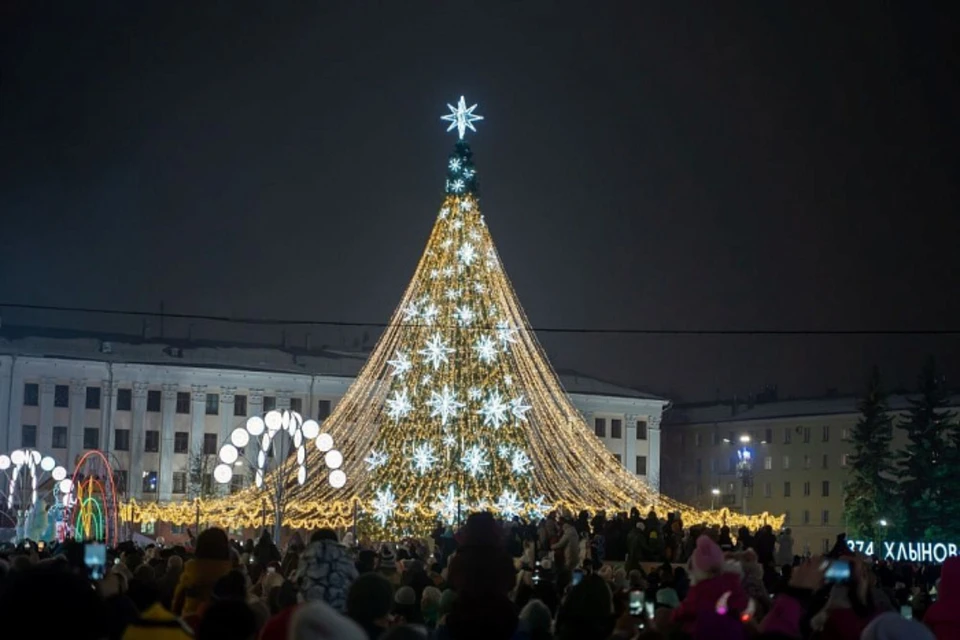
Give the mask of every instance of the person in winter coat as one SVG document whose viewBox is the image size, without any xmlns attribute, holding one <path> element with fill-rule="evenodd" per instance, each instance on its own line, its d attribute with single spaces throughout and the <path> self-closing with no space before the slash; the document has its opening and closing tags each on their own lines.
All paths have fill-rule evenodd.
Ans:
<svg viewBox="0 0 960 640">
<path fill-rule="evenodd" d="M 174 594 L 172 612 L 183 617 L 197 614 L 203 605 L 209 603 L 215 583 L 232 570 L 229 542 L 226 533 L 220 528 L 209 528 L 200 533 L 196 540 L 195 558 L 187 562 L 184 568 Z"/>
<path fill-rule="evenodd" d="M 938 600 L 931 605 L 924 616 L 923 621 L 933 632 L 937 640 L 960 640 L 960 557 L 949 557 L 942 566 L 940 582 L 938 588 Z"/>
<path fill-rule="evenodd" d="M 580 567 L 581 563 L 579 534 L 571 521 L 566 519 L 563 525 L 562 535 L 558 541 L 552 545 L 551 549 L 557 551 L 561 551 L 563 554 L 566 571 L 572 571 Z"/>
<path fill-rule="evenodd" d="M 264 529 L 254 549 L 253 555 L 257 563 L 264 567 L 268 566 L 272 562 L 281 563 L 281 555 L 278 549 L 274 543 L 268 531 Z"/>
<path fill-rule="evenodd" d="M 321 540 L 309 544 L 300 555 L 299 561 L 294 580 L 300 590 L 303 601 L 322 601 L 341 613 L 346 610 L 347 596 L 351 585 L 358 576 L 357 569 L 346 548 L 333 540 Z"/>
<path fill-rule="evenodd" d="M 694 633 L 698 617 L 706 617 L 716 612 L 717 603 L 724 594 L 729 594 L 726 601 L 727 611 L 737 614 L 746 610 L 748 603 L 748 597 L 742 586 L 739 574 L 724 572 L 724 556 L 719 546 L 708 537 L 703 535 L 698 538 L 696 548 L 691 558 L 693 584 L 678 608 L 673 611 L 672 621 L 680 626 L 685 633 L 690 634 Z"/>
<path fill-rule="evenodd" d="M 776 541 L 771 525 L 765 525 L 758 533 L 754 541 L 754 546 L 760 565 L 765 566 L 770 565 L 774 560 Z"/>
<path fill-rule="evenodd" d="M 633 531 L 628 535 L 627 558 L 625 569 L 628 572 L 642 568 L 640 563 L 645 561 L 649 554 L 649 550 L 647 541 L 647 537 L 644 530 L 645 526 L 642 521 L 638 521 Z"/>
<path fill-rule="evenodd" d="M 792 565 L 794 554 L 794 542 L 791 530 L 787 528 L 780 533 L 778 540 L 778 546 L 775 558 L 776 564 L 779 568 L 785 565 Z"/>
</svg>

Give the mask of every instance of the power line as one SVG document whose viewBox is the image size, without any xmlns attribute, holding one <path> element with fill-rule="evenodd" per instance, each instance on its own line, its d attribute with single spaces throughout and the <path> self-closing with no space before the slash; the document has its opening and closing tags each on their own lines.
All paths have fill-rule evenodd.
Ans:
<svg viewBox="0 0 960 640">
<path fill-rule="evenodd" d="M 529 327 L 537 333 L 580 334 L 659 335 L 788 336 L 793 335 L 818 336 L 949 336 L 960 335 L 960 329 L 894 329 L 890 328 L 872 329 L 665 329 L 643 328 L 587 328 Z M 0 308 L 94 314 L 119 316 L 210 321 L 233 324 L 276 326 L 372 327 L 377 328 L 389 328 L 391 323 L 268 318 L 239 317 L 205 314 L 165 313 L 129 310 L 0 302 Z"/>
</svg>

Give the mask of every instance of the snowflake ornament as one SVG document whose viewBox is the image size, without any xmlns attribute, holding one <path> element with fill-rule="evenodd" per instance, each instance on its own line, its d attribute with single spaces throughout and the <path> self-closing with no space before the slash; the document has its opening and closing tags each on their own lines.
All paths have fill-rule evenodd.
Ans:
<svg viewBox="0 0 960 640">
<path fill-rule="evenodd" d="M 511 400 L 510 401 L 510 412 L 515 418 L 523 422 L 526 422 L 525 414 L 532 408 L 530 405 L 525 404 L 524 395 L 521 395 Z"/>
<path fill-rule="evenodd" d="M 468 167 L 465 167 L 462 172 L 462 176 L 463 175 L 465 179 L 469 179 L 473 177 L 475 174 L 475 170 Z"/>
<path fill-rule="evenodd" d="M 440 276 L 440 271 L 437 269 L 431 269 L 429 273 L 429 277 L 432 279 L 436 279 Z"/>
<path fill-rule="evenodd" d="M 440 211 L 439 218 L 443 219 L 447 218 L 450 212 L 450 211 L 449 207 L 442 207 Z"/>
<path fill-rule="evenodd" d="M 546 504 L 544 496 L 537 496 L 528 506 L 528 511 L 532 519 L 541 520 L 546 517 L 551 508 L 550 504 Z"/>
<path fill-rule="evenodd" d="M 503 345 L 505 348 L 508 344 L 517 343 L 517 332 L 516 328 L 512 327 L 507 320 L 501 320 L 496 325 L 497 338 Z"/>
<path fill-rule="evenodd" d="M 406 389 L 395 390 L 393 397 L 386 400 L 387 412 L 390 417 L 395 420 L 399 420 L 407 416 L 413 408 Z"/>
<path fill-rule="evenodd" d="M 504 383 L 508 386 L 512 386 L 513 382 L 513 376 L 509 374 L 508 374 L 504 376 Z"/>
<path fill-rule="evenodd" d="M 449 277 L 453 275 L 454 274 L 454 270 L 452 266 L 448 266 L 443 268 L 442 273 L 445 277 Z"/>
<path fill-rule="evenodd" d="M 397 351 L 394 358 L 386 363 L 392 367 L 392 375 L 396 376 L 400 379 L 402 379 L 406 372 L 410 370 L 412 366 L 412 364 L 408 356 L 403 351 Z"/>
<path fill-rule="evenodd" d="M 439 314 L 439 310 L 436 305 L 430 304 L 423 310 L 421 314 L 425 324 L 431 327 Z"/>
<path fill-rule="evenodd" d="M 456 394 L 448 385 L 445 385 L 440 392 L 432 391 L 430 397 L 426 403 L 431 410 L 430 417 L 439 417 L 441 420 L 441 425 L 446 425 L 449 419 L 456 417 L 460 409 L 464 407 L 463 403 L 458 401 Z"/>
<path fill-rule="evenodd" d="M 487 398 L 478 413 L 483 416 L 483 422 L 484 426 L 492 426 L 498 430 L 507 420 L 507 415 L 509 407 L 498 391 L 494 390 L 488 394 Z"/>
<path fill-rule="evenodd" d="M 461 290 L 450 287 L 445 292 L 445 296 L 448 300 L 452 301 L 458 299 L 461 295 Z"/>
<path fill-rule="evenodd" d="M 507 519 L 511 519 L 519 515 L 523 507 L 523 503 L 518 498 L 516 492 L 505 490 L 498 499 L 495 506 L 502 516 Z"/>
<path fill-rule="evenodd" d="M 471 239 L 476 242 L 478 242 L 481 240 L 481 236 L 479 232 L 477 230 L 473 229 L 468 234 Z"/>
<path fill-rule="evenodd" d="M 465 187 L 465 183 L 464 180 L 458 178 L 458 179 L 451 181 L 447 181 L 447 188 L 455 193 L 459 193 L 463 191 Z"/>
<path fill-rule="evenodd" d="M 387 485 L 387 487 L 377 491 L 376 496 L 372 504 L 373 510 L 373 517 L 380 521 L 381 526 L 385 526 L 388 519 L 394 514 L 397 504 L 396 499 L 393 493 L 391 485 Z"/>
<path fill-rule="evenodd" d="M 432 375 L 428 373 L 427 373 L 422 376 L 421 381 L 421 386 L 425 386 L 423 387 L 429 386 L 432 382 Z"/>
<path fill-rule="evenodd" d="M 455 172 L 460 170 L 462 166 L 462 160 L 459 158 L 451 158 L 449 161 L 448 166 L 450 170 Z"/>
<path fill-rule="evenodd" d="M 474 319 L 475 315 L 472 309 L 465 305 L 457 308 L 453 315 L 456 319 L 459 326 L 465 327 L 470 325 Z"/>
<path fill-rule="evenodd" d="M 525 475 L 529 470 L 531 461 L 525 452 L 518 448 L 513 451 L 511 458 L 511 469 L 515 475 Z"/>
<path fill-rule="evenodd" d="M 485 335 L 479 337 L 473 348 L 476 353 L 479 360 L 485 364 L 490 364 L 495 361 L 497 354 L 497 343 L 489 336 Z"/>
<path fill-rule="evenodd" d="M 442 441 L 445 447 L 452 448 L 456 446 L 457 442 L 455 437 L 451 434 L 448 434 L 443 437 Z"/>
<path fill-rule="evenodd" d="M 445 238 L 441 243 L 441 247 L 445 249 L 449 249 L 453 244 L 453 239 L 451 238 Z"/>
<path fill-rule="evenodd" d="M 452 223 L 452 227 L 456 230 L 458 230 L 462 228 L 464 224 L 462 220 L 458 219 L 457 219 Z"/>
<path fill-rule="evenodd" d="M 454 524 L 458 516 L 460 501 L 461 498 L 466 499 L 465 495 L 458 498 L 455 486 L 451 484 L 445 493 L 441 494 L 437 502 L 434 507 L 443 522 L 449 525 Z"/>
<path fill-rule="evenodd" d="M 425 357 L 425 361 L 431 364 L 435 371 L 443 364 L 449 361 L 448 354 L 453 353 L 455 350 L 447 346 L 441 334 L 437 331 L 427 342 L 425 348 L 418 352 Z"/>
<path fill-rule="evenodd" d="M 471 400 L 479 400 L 482 396 L 482 392 L 480 388 L 473 386 L 468 391 L 468 398 Z"/>
<path fill-rule="evenodd" d="M 511 458 L 511 453 L 512 449 L 509 445 L 501 444 L 498 448 L 498 456 L 502 459 L 506 459 Z"/>
<path fill-rule="evenodd" d="M 457 253 L 460 260 L 464 265 L 469 266 L 477 259 L 477 251 L 471 243 L 467 242 L 460 247 Z"/>
<path fill-rule="evenodd" d="M 405 503 L 405 509 L 407 513 L 411 513 L 415 512 L 419 505 L 415 500 L 410 500 Z"/>
<path fill-rule="evenodd" d="M 364 461 L 368 466 L 368 470 L 373 470 L 387 463 L 388 456 L 385 452 L 374 450 L 372 450 L 370 454 Z"/>
<path fill-rule="evenodd" d="M 403 309 L 404 319 L 406 321 L 410 321 L 415 319 L 419 314 L 419 310 L 417 306 L 413 301 Z"/>
<path fill-rule="evenodd" d="M 469 211 L 473 208 L 473 203 L 468 197 L 464 197 L 460 203 L 460 208 L 464 211 Z"/>
<path fill-rule="evenodd" d="M 480 282 L 476 282 L 474 285 L 474 291 L 479 294 L 483 294 L 486 290 L 484 283 Z"/>
<path fill-rule="evenodd" d="M 434 452 L 434 446 L 430 443 L 421 443 L 414 448 L 413 455 L 413 466 L 419 475 L 423 475 L 430 471 L 438 460 Z"/>
<path fill-rule="evenodd" d="M 476 478 L 483 475 L 489 465 L 485 451 L 476 445 L 472 445 L 464 454 L 460 460 L 466 471 L 471 477 Z"/>
</svg>

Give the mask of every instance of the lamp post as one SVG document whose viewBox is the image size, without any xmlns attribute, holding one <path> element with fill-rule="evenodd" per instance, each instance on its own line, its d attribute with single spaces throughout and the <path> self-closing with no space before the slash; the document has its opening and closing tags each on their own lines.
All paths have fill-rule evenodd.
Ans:
<svg viewBox="0 0 960 640">
<path fill-rule="evenodd" d="M 749 435 L 744 434 L 739 437 L 740 445 L 737 451 L 738 460 L 737 469 L 737 473 L 742 483 L 743 490 L 742 499 L 742 509 L 744 515 L 748 515 L 747 501 L 748 495 L 748 491 L 753 487 L 753 453 L 749 446 L 751 439 Z"/>
<path fill-rule="evenodd" d="M 711 510 L 715 510 L 715 502 L 716 498 L 720 495 L 720 489 L 718 488 L 714 488 L 710 490 L 712 495 L 711 500 Z"/>
<path fill-rule="evenodd" d="M 887 532 L 888 522 L 885 518 L 881 518 L 878 522 L 879 527 L 880 539 L 880 544 L 877 550 L 877 554 L 882 560 L 883 556 L 882 550 L 883 548 L 883 544 L 885 541 Z"/>
</svg>

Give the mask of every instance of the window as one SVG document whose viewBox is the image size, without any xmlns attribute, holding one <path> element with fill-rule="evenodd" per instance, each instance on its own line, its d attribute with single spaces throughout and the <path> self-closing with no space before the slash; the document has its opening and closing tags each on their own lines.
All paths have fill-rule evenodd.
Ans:
<svg viewBox="0 0 960 640">
<path fill-rule="evenodd" d="M 99 429 L 86 427 L 83 431 L 83 449 L 99 449 Z"/>
<path fill-rule="evenodd" d="M 147 406 L 146 408 L 147 412 L 151 412 L 156 413 L 161 412 L 161 391 L 157 390 L 148 390 L 147 395 Z"/>
<path fill-rule="evenodd" d="M 145 430 L 145 437 L 144 452 L 159 452 L 160 436 L 160 432 L 157 430 Z"/>
<path fill-rule="evenodd" d="M 181 535 L 185 533 L 186 525 L 180 524 L 170 524 L 170 530 L 171 534 L 176 535 Z"/>
<path fill-rule="evenodd" d="M 824 538 L 821 545 L 822 553 L 829 553 L 831 549 L 831 542 L 829 538 Z"/>
<path fill-rule="evenodd" d="M 235 493 L 240 491 L 244 488 L 245 484 L 245 477 L 241 474 L 234 474 L 231 479 L 230 493 Z"/>
<path fill-rule="evenodd" d="M 772 496 L 772 483 L 768 482 L 764 484 L 764 497 L 767 498 L 771 498 Z"/>
<path fill-rule="evenodd" d="M 302 402 L 303 402 L 301 398 L 290 398 L 290 408 L 291 410 L 302 414 Z"/>
<path fill-rule="evenodd" d="M 26 406 L 39 406 L 39 387 L 37 383 L 28 383 L 24 385 L 24 395 L 23 404 Z"/>
<path fill-rule="evenodd" d="M 822 489 L 821 493 L 822 497 L 829 497 L 830 493 L 830 483 L 827 479 L 822 482 Z"/>
<path fill-rule="evenodd" d="M 53 429 L 52 444 L 52 448 L 57 449 L 63 449 L 67 448 L 67 426 L 54 426 Z"/>
<path fill-rule="evenodd" d="M 847 427 L 843 427 L 841 433 L 841 439 L 844 441 L 848 441 L 850 438 L 850 429 Z"/>
<path fill-rule="evenodd" d="M 190 392 L 177 392 L 176 401 L 176 414 L 190 414 Z"/>
<path fill-rule="evenodd" d="M 648 425 L 647 421 L 643 420 L 638 420 L 636 423 L 636 440 L 648 440 L 648 435 L 647 433 L 648 429 Z"/>
<path fill-rule="evenodd" d="M 114 434 L 114 449 L 118 451 L 129 451 L 130 445 L 130 429 L 115 429 Z"/>
<path fill-rule="evenodd" d="M 142 521 L 140 524 L 140 533 L 144 535 L 155 535 L 155 521 Z"/>
<path fill-rule="evenodd" d="M 217 455 L 217 434 L 213 434 L 205 433 L 203 439 L 203 453 L 209 455 Z"/>
<path fill-rule="evenodd" d="M 22 425 L 21 434 L 21 448 L 36 448 L 36 435 L 37 429 L 36 425 Z"/>
<path fill-rule="evenodd" d="M 806 509 L 804 510 L 803 511 L 803 524 L 805 525 L 809 525 L 810 523 L 810 511 Z"/>
<path fill-rule="evenodd" d="M 826 509 L 822 510 L 821 519 L 821 524 L 826 525 L 830 524 L 829 523 L 829 510 Z"/>
<path fill-rule="evenodd" d="M 809 481 L 805 481 L 803 484 L 803 494 L 806 498 L 807 497 L 811 495 L 811 486 Z"/>
<path fill-rule="evenodd" d="M 219 411 L 219 394 L 211 393 L 206 394 L 205 409 L 205 415 L 218 415 Z"/>
<path fill-rule="evenodd" d="M 181 494 L 186 493 L 187 481 L 187 473 L 181 471 L 179 472 L 174 472 L 172 478 L 173 483 L 172 488 L 172 492 L 175 494 Z"/>
<path fill-rule="evenodd" d="M 764 432 L 764 441 L 762 442 L 769 443 L 773 442 L 773 428 L 766 428 Z"/>
<path fill-rule="evenodd" d="M 849 454 L 845 453 L 840 455 L 840 463 L 841 467 L 848 467 L 849 465 Z"/>
<path fill-rule="evenodd" d="M 807 470 L 811 468 L 811 459 L 809 455 L 805 454 L 804 453 L 803 460 L 803 469 Z"/>
<path fill-rule="evenodd" d="M 54 389 L 54 406 L 57 407 L 65 408 L 69 407 L 69 387 L 66 385 L 56 385 Z"/>
<path fill-rule="evenodd" d="M 788 427 L 784 429 L 784 434 L 783 443 L 786 444 L 790 444 L 792 441 L 792 433 L 791 429 Z"/>
<path fill-rule="evenodd" d="M 606 420 L 603 418 L 595 418 L 595 435 L 602 438 L 606 436 Z"/>
<path fill-rule="evenodd" d="M 712 458 L 710 461 L 710 470 L 712 474 L 714 474 L 718 473 L 718 460 Z"/>
<path fill-rule="evenodd" d="M 702 446 L 702 434 L 698 432 L 694 434 L 694 444 L 697 448 L 698 447 Z"/>
<path fill-rule="evenodd" d="M 772 470 L 773 466 L 772 465 L 772 456 L 765 456 L 764 461 L 764 467 L 762 467 L 766 470 Z"/>
<path fill-rule="evenodd" d="M 790 459 L 789 455 L 784 455 L 783 458 L 783 469 L 785 470 L 789 470 L 790 468 Z"/>
<path fill-rule="evenodd" d="M 86 409 L 95 410 L 99 410 L 101 406 L 101 387 L 86 387 Z"/>
<path fill-rule="evenodd" d="M 636 456 L 636 473 L 639 475 L 646 475 L 647 471 L 647 456 Z"/>
<path fill-rule="evenodd" d="M 177 431 L 174 435 L 174 453 L 187 453 L 189 445 L 189 436 L 188 432 Z"/>
<path fill-rule="evenodd" d="M 247 416 L 247 395 L 236 395 L 234 403 L 234 416 Z"/>
<path fill-rule="evenodd" d="M 622 421 L 619 419 L 611 419 L 611 438 L 618 439 L 622 439 Z"/>
<path fill-rule="evenodd" d="M 143 473 L 142 484 L 142 491 L 146 493 L 153 493 L 157 491 L 158 479 L 158 473 L 155 471 L 148 471 Z"/>
<path fill-rule="evenodd" d="M 330 415 L 331 409 L 331 400 L 318 400 L 318 408 L 317 419 L 321 421 L 325 419 Z"/>
<path fill-rule="evenodd" d="M 822 428 L 822 439 L 821 437 L 822 442 L 829 442 L 830 438 L 830 425 L 823 425 Z"/>
<path fill-rule="evenodd" d="M 732 472 L 736 471 L 738 460 L 735 455 L 728 458 L 728 472 Z"/>
<path fill-rule="evenodd" d="M 264 396 L 263 401 L 263 413 L 276 409 L 276 396 Z"/>
<path fill-rule="evenodd" d="M 829 454 L 824 453 L 826 454 L 822 454 L 822 458 L 821 467 L 823 469 L 828 469 L 829 467 Z"/>
<path fill-rule="evenodd" d="M 132 406 L 132 389 L 119 389 L 117 392 L 117 411 L 130 411 Z"/>
<path fill-rule="evenodd" d="M 126 470 L 115 470 L 113 474 L 114 482 L 116 488 L 119 493 L 124 494 L 128 491 L 128 475 Z"/>
<path fill-rule="evenodd" d="M 811 439 L 811 427 L 803 427 L 802 434 L 803 432 L 803 443 L 810 443 Z"/>
<path fill-rule="evenodd" d="M 622 464 L 622 459 L 621 454 L 614 454 L 614 458 L 615 458 L 618 464 Z"/>
<path fill-rule="evenodd" d="M 716 446 L 720 444 L 721 440 L 719 431 L 715 430 L 714 430 L 712 434 L 712 445 Z"/>
<path fill-rule="evenodd" d="M 783 496 L 786 497 L 791 497 L 791 484 L 788 480 L 784 482 L 783 491 Z"/>
</svg>

